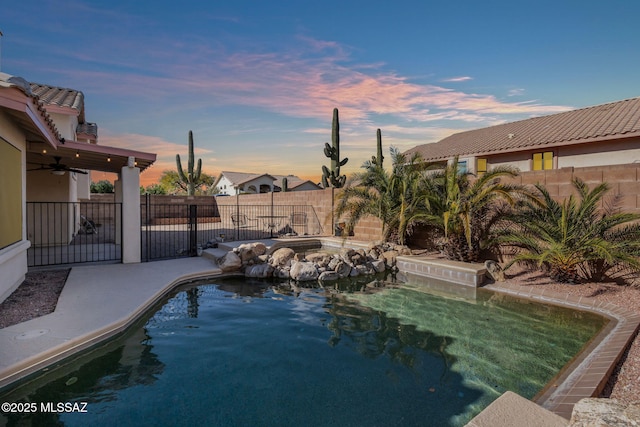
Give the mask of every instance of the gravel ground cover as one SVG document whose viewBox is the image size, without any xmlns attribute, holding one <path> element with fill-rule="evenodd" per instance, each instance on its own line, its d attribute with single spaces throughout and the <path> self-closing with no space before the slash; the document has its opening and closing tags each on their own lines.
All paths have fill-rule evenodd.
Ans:
<svg viewBox="0 0 640 427">
<path fill-rule="evenodd" d="M 29 272 L 21 285 L 6 299 L 0 305 L 0 329 L 51 313 L 55 310 L 59 296 L 63 288 L 71 268 L 63 269 Z"/>
<path fill-rule="evenodd" d="M 29 272 L 24 282 L 4 301 L 0 305 L 0 329 L 53 312 L 71 269 L 53 270 Z M 612 283 L 584 283 L 577 285 L 562 284 L 554 282 L 540 273 L 510 270 L 506 275 L 507 280 L 523 286 L 542 287 L 560 293 L 583 296 L 599 301 L 612 303 L 636 312 L 640 312 L 640 287 L 622 286 Z M 600 397 L 613 398 L 625 403 L 640 403 L 640 338 L 637 334 L 616 367 L 612 376 Z"/>
</svg>

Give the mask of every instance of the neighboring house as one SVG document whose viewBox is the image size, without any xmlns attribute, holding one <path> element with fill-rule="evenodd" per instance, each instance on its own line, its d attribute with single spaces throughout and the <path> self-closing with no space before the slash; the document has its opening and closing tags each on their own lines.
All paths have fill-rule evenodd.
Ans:
<svg viewBox="0 0 640 427">
<path fill-rule="evenodd" d="M 288 191 L 300 191 L 319 190 L 323 188 L 310 180 L 304 180 L 294 175 L 272 175 L 275 179 L 275 187 L 274 191 L 282 191 L 283 185 L 283 179 L 287 177 L 287 185 Z"/>
<path fill-rule="evenodd" d="M 214 185 L 217 190 L 217 194 L 222 195 L 236 195 L 244 193 L 255 194 L 272 192 L 274 189 L 274 183 L 275 179 L 272 175 L 266 174 L 258 174 L 239 172 L 222 171 L 219 176 Z"/>
<path fill-rule="evenodd" d="M 640 97 L 581 109 L 478 129 L 454 134 L 436 143 L 425 144 L 409 149 L 406 154 L 420 153 L 424 160 L 432 162 L 447 162 L 458 156 L 461 167 L 472 173 L 482 173 L 492 166 L 507 165 L 515 166 L 522 171 L 557 169 L 567 167 L 581 167 L 614 165 L 640 162 Z"/>
<path fill-rule="evenodd" d="M 29 83 L 22 78 L 0 73 L 0 302 L 6 298 L 22 281 L 27 270 L 27 250 L 32 244 L 37 246 L 37 235 L 27 235 L 27 201 L 58 202 L 76 202 L 79 198 L 89 198 L 89 176 L 79 172 L 95 170 L 119 174 L 116 184 L 116 199 L 122 203 L 122 262 L 140 262 L 140 228 L 139 173 L 155 162 L 156 154 L 97 145 L 97 125 L 85 121 L 84 96 L 79 91 Z M 69 234 L 77 232 L 78 223 L 69 223 Z M 45 224 L 48 218 L 42 218 L 39 224 Z"/>
<path fill-rule="evenodd" d="M 288 181 L 288 191 L 296 191 L 315 190 L 322 189 L 318 185 L 309 180 L 305 180 L 293 175 L 273 175 L 265 173 L 261 174 L 238 172 L 222 171 L 215 184 L 218 195 L 236 195 L 244 193 L 251 194 L 274 192 L 282 191 L 282 179 L 286 177 Z"/>
</svg>

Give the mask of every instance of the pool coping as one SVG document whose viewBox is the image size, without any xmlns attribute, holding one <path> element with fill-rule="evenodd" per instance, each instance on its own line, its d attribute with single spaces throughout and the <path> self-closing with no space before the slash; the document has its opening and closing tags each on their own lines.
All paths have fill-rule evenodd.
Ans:
<svg viewBox="0 0 640 427">
<path fill-rule="evenodd" d="M 62 295 L 54 313 L 0 330 L 0 390 L 7 390 L 10 385 L 81 351 L 101 343 L 123 332 L 138 320 L 143 313 L 179 286 L 203 278 L 224 276 L 216 264 L 206 257 L 198 257 L 141 264 L 119 264 L 104 266 L 88 266 L 74 267 L 67 281 Z M 448 280 L 464 280 L 463 288 L 475 289 L 480 286 L 486 289 L 519 297 L 596 313 L 611 319 L 608 324 L 547 386 L 533 401 L 548 410 L 569 420 L 574 404 L 583 398 L 598 396 L 640 325 L 640 315 L 610 303 L 599 303 L 587 297 L 573 296 L 554 293 L 542 288 L 532 288 L 505 281 L 482 285 L 485 270 L 483 265 L 431 259 L 423 256 L 400 256 L 398 260 L 399 271 L 425 277 Z M 103 300 L 119 292 L 131 292 L 124 282 L 122 290 L 113 285 L 113 278 L 134 281 L 138 280 L 159 281 L 155 286 L 150 283 L 119 312 L 102 319 L 94 319 L 95 315 L 90 306 L 79 313 L 72 309 L 74 324 L 87 321 L 88 326 L 65 334 L 58 334 L 48 341 L 44 340 L 56 334 L 48 334 L 25 341 L 25 343 L 43 341 L 38 345 L 22 345 L 15 340 L 21 334 L 70 326 L 69 309 L 89 299 L 95 304 L 104 304 Z M 342 240 L 342 245 L 361 247 L 366 245 L 353 245 Z M 89 287 L 86 282 L 88 277 L 92 281 Z M 335 244 L 336 239 L 326 239 Z"/>
<path fill-rule="evenodd" d="M 508 281 L 483 284 L 486 268 L 481 264 L 470 264 L 444 260 L 413 257 L 398 257 L 398 264 L 401 272 L 416 276 L 461 283 L 461 287 L 473 292 L 477 287 L 526 299 L 594 313 L 610 320 L 561 371 L 531 400 L 546 409 L 566 419 L 570 419 L 575 404 L 583 398 L 598 397 L 604 388 L 617 364 L 640 327 L 640 314 L 608 302 L 600 302 L 588 297 L 557 293 L 544 288 L 519 285 Z"/>
<path fill-rule="evenodd" d="M 562 370 L 533 400 L 544 408 L 570 420 L 574 404 L 583 398 L 598 397 L 606 385 L 613 371 L 640 327 L 640 314 L 608 302 L 599 302 L 588 297 L 562 294 L 539 288 L 532 288 L 504 281 L 485 285 L 483 288 L 502 293 L 550 304 L 591 312 L 608 318 L 609 322 Z"/>
</svg>

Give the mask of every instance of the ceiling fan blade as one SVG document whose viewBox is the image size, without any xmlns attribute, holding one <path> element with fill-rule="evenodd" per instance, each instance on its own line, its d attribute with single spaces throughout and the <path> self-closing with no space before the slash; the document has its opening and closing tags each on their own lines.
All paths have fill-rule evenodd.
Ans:
<svg viewBox="0 0 640 427">
<path fill-rule="evenodd" d="M 68 170 L 68 171 L 77 173 L 82 174 L 87 174 L 89 173 L 83 170 L 71 168 L 66 168 L 62 170 Z"/>
<path fill-rule="evenodd" d="M 40 167 L 32 169 L 28 169 L 26 170 L 27 172 L 34 171 L 45 170 L 49 170 L 52 168 L 46 167 L 43 165 L 40 166 Z"/>
</svg>

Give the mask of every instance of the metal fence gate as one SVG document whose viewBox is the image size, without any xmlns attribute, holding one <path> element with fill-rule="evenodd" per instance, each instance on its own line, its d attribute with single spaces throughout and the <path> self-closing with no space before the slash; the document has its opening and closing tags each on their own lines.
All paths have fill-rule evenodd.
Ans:
<svg viewBox="0 0 640 427">
<path fill-rule="evenodd" d="M 226 241 L 259 240 L 287 236 L 320 235 L 323 231 L 312 205 L 219 205 L 152 203 L 148 196 L 141 205 L 141 261 L 148 261 L 198 255 L 199 250 L 205 249 Z"/>
<path fill-rule="evenodd" d="M 26 202 L 27 238 L 32 244 L 27 253 L 28 266 L 32 267 L 93 262 L 122 262 L 122 232 L 121 227 L 122 203 L 86 202 Z"/>
</svg>

